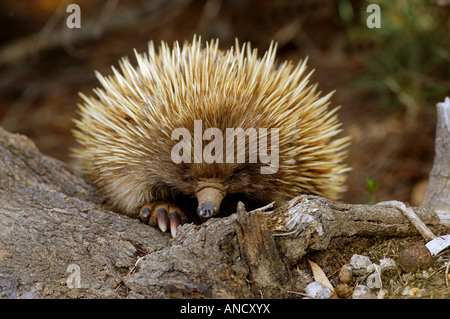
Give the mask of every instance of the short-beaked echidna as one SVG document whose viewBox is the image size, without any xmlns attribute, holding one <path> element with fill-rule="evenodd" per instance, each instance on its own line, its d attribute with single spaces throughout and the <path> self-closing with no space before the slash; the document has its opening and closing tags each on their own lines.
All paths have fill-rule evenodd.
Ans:
<svg viewBox="0 0 450 319">
<path fill-rule="evenodd" d="M 328 109 L 331 93 L 321 97 L 316 85 L 307 85 L 311 73 L 305 75 L 306 59 L 295 66 L 291 62 L 275 63 L 276 44 L 272 44 L 262 58 L 246 44 L 224 51 L 219 49 L 217 39 L 202 45 L 201 39 L 194 37 L 193 41 L 180 46 L 177 41 L 171 49 L 164 41 L 157 51 L 150 42 L 148 53 L 139 54 L 135 51 L 138 66 L 134 67 L 125 56 L 119 63 L 121 72 L 114 68 L 111 76 L 96 75 L 103 88 L 94 88 L 95 98 L 80 94 L 85 103 L 79 105 L 81 118 L 75 121 L 74 135 L 81 146 L 73 152 L 81 162 L 83 170 L 100 188 L 111 208 L 119 212 L 142 220 L 165 231 L 169 228 L 174 236 L 179 225 L 188 220 L 200 221 L 213 216 L 220 216 L 233 213 L 239 200 L 252 209 L 273 201 L 281 203 L 300 194 L 315 194 L 334 200 L 344 191 L 347 167 L 344 161 L 348 137 L 335 138 L 341 130 L 336 114 L 337 108 Z"/>
</svg>

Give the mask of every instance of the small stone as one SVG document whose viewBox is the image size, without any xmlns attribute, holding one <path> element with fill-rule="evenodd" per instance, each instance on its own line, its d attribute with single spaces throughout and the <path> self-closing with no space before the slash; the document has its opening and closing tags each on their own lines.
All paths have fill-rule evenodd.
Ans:
<svg viewBox="0 0 450 319">
<path fill-rule="evenodd" d="M 377 295 L 377 299 L 384 299 L 384 297 L 388 294 L 388 290 L 383 288 L 384 289 L 380 289 Z"/>
<path fill-rule="evenodd" d="M 356 274 L 366 274 L 368 273 L 368 269 L 372 263 L 368 257 L 362 255 L 354 254 L 351 258 L 349 262 L 349 263 L 353 270 Z"/>
<path fill-rule="evenodd" d="M 402 296 L 415 297 L 419 298 L 424 296 L 424 294 L 425 290 L 417 287 L 406 287 L 402 290 L 401 294 Z"/>
<path fill-rule="evenodd" d="M 413 288 L 411 288 L 408 293 L 411 296 L 418 296 L 422 291 L 422 289 L 415 287 Z"/>
<path fill-rule="evenodd" d="M 367 286 L 368 288 L 373 289 L 378 289 L 382 287 L 382 280 L 380 275 L 380 271 L 378 270 L 379 271 L 374 271 L 372 274 L 367 277 L 367 282 L 366 280 Z M 377 266 L 378 268 L 379 270 L 379 266 Z"/>
<path fill-rule="evenodd" d="M 18 283 L 16 279 L 10 275 L 0 273 L 0 299 L 17 299 L 18 297 L 16 293 Z"/>
<path fill-rule="evenodd" d="M 408 296 L 409 294 L 409 290 L 410 292 L 411 287 L 407 286 L 404 288 L 403 289 L 401 293 L 402 296 Z"/>
<path fill-rule="evenodd" d="M 335 289 L 337 296 L 341 299 L 349 299 L 352 297 L 353 291 L 354 289 L 348 285 L 346 284 L 340 283 L 342 284 L 338 284 Z"/>
<path fill-rule="evenodd" d="M 399 253 L 398 262 L 399 266 L 406 272 L 414 272 L 421 269 L 424 269 L 430 266 L 432 262 L 432 257 L 430 251 L 422 244 L 417 244 L 405 249 Z"/>
<path fill-rule="evenodd" d="M 398 274 L 399 270 L 399 268 L 393 259 L 389 258 L 385 258 L 380 260 L 380 265 L 379 263 L 381 274 L 384 277 L 392 277 Z"/>
<path fill-rule="evenodd" d="M 397 266 L 394 260 L 390 258 L 383 258 L 385 259 L 381 259 L 379 264 L 381 269 L 381 271 L 390 267 L 397 267 Z"/>
<path fill-rule="evenodd" d="M 305 288 L 305 292 L 308 297 L 315 299 L 329 299 L 333 296 L 333 291 L 327 287 L 323 287 L 319 282 L 314 281 L 306 286 Z"/>
<path fill-rule="evenodd" d="M 340 282 L 344 284 L 349 283 L 352 279 L 353 273 L 352 268 L 350 265 L 346 264 L 344 265 L 343 265 L 339 273 L 339 278 Z"/>
<path fill-rule="evenodd" d="M 377 299 L 376 295 L 373 294 L 369 288 L 363 285 L 357 285 L 354 290 L 353 292 L 352 299 Z"/>
</svg>

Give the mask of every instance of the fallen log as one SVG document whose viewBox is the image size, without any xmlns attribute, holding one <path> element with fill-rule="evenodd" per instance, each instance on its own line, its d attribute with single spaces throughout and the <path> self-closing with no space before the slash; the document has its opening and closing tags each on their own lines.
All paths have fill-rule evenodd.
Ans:
<svg viewBox="0 0 450 319">
<path fill-rule="evenodd" d="M 236 213 L 222 219 L 212 219 L 201 225 L 187 224 L 180 227 L 176 238 L 131 218 L 111 212 L 105 208 L 101 195 L 83 175 L 64 163 L 40 153 L 32 141 L 24 136 L 10 133 L 0 128 L 0 298 L 251 298 L 293 298 L 292 291 L 300 281 L 294 269 L 306 253 L 327 248 L 332 238 L 346 236 L 406 236 L 419 233 L 403 214 L 395 208 L 365 205 L 352 205 L 330 201 L 320 197 L 302 195 L 275 209 L 269 206 L 248 213 L 240 202 Z M 432 229 L 440 225 L 439 219 L 433 211 L 422 208 L 412 208 L 422 221 Z"/>
</svg>

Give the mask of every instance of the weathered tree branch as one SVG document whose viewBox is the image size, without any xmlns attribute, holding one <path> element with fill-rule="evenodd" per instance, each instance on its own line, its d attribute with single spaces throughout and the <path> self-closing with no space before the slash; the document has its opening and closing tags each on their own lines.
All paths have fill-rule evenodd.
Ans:
<svg viewBox="0 0 450 319">
<path fill-rule="evenodd" d="M 241 203 L 237 213 L 225 218 L 211 220 L 201 225 L 187 224 L 180 227 L 176 239 L 134 219 L 111 212 L 104 208 L 101 197 L 93 185 L 80 174 L 63 163 L 41 154 L 30 140 L 23 136 L 9 133 L 0 128 L 0 297 L 57 298 L 110 298 L 137 297 L 160 298 L 284 298 L 293 296 L 289 291 L 295 289 L 301 280 L 293 269 L 306 253 L 327 248 L 332 238 L 344 236 L 399 236 L 417 234 L 416 230 L 397 209 L 374 206 L 341 204 L 315 196 L 299 196 L 271 212 L 260 210 L 247 212 Z M 432 228 L 439 225 L 439 220 L 434 212 L 423 208 L 412 208 L 422 221 Z"/>
<path fill-rule="evenodd" d="M 445 102 L 439 103 L 436 105 L 437 113 L 437 123 L 435 149 L 435 156 L 432 170 L 430 174 L 429 182 L 426 194 L 421 206 L 425 208 L 432 209 L 436 211 L 444 224 L 450 227 L 450 98 L 446 97 Z"/>
</svg>

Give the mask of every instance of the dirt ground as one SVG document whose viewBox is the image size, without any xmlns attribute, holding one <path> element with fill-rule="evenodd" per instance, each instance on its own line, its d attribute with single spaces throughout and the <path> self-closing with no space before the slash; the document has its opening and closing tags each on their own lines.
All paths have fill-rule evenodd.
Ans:
<svg viewBox="0 0 450 319">
<path fill-rule="evenodd" d="M 305 260 L 302 269 L 308 269 L 307 259 L 312 260 L 318 264 L 328 276 L 329 280 L 335 287 L 341 284 L 339 277 L 339 271 L 343 265 L 349 261 L 351 257 L 355 254 L 366 256 L 370 258 L 371 262 L 378 264 L 382 258 L 390 258 L 397 262 L 399 253 L 403 250 L 419 243 L 425 244 L 424 240 L 418 237 L 390 238 L 359 238 L 341 238 L 335 239 L 326 251 L 313 253 L 304 257 Z M 446 268 L 448 273 L 448 269 L 446 265 L 450 260 L 450 254 L 447 250 L 433 258 L 433 262 L 430 266 L 416 271 L 410 272 L 400 270 L 391 272 L 381 276 L 382 282 L 382 287 L 371 291 L 376 295 L 380 289 L 387 289 L 383 299 L 450 299 L 450 289 L 448 283 L 450 279 L 446 273 Z M 351 294 L 356 285 L 367 285 L 367 276 L 354 276 L 348 285 Z"/>
<path fill-rule="evenodd" d="M 233 44 L 237 36 L 241 42 L 251 41 L 253 46 L 265 51 L 272 39 L 279 43 L 278 61 L 289 59 L 296 62 L 309 55 L 309 69 L 316 69 L 311 81 L 318 83 L 322 92 L 336 91 L 332 99 L 333 106 L 341 106 L 339 116 L 343 124 L 343 133 L 352 137 L 348 160 L 352 170 L 348 176 L 348 190 L 341 200 L 350 203 L 365 203 L 374 198 L 366 190 L 366 179 L 370 178 L 379 184 L 375 200 L 397 200 L 419 205 L 426 188 L 426 182 L 433 163 L 435 128 L 434 100 L 425 107 L 413 121 L 409 120 L 405 111 L 381 108 L 376 91 L 360 89 L 357 84 L 358 76 L 366 70 L 358 57 L 365 48 L 352 48 L 337 15 L 336 1 L 254 1 L 113 1 L 78 1 L 82 11 L 82 29 L 66 30 L 66 5 L 57 0 L 8 1 L 0 3 L 0 27 L 5 30 L 0 37 L 0 125 L 9 131 L 24 134 L 32 138 L 42 152 L 76 166 L 68 150 L 76 145 L 70 130 L 74 127 L 71 119 L 77 116 L 78 91 L 87 94 L 98 84 L 94 74 L 95 69 L 106 75 L 123 55 L 133 56 L 132 50 L 144 51 L 149 40 L 168 42 L 190 40 L 195 33 L 202 35 L 203 39 L 219 38 L 221 47 L 226 48 Z M 398 252 L 416 242 L 424 242 L 421 237 L 404 238 L 338 238 L 329 250 L 308 256 L 322 267 L 332 280 L 341 266 L 355 253 L 368 256 L 375 262 L 384 257 L 398 258 Z M 429 268 L 415 273 L 402 273 L 388 279 L 385 285 L 389 291 L 385 298 L 450 298 L 450 289 L 445 277 L 444 263 L 450 261 L 449 250 L 434 259 L 435 263 Z M 404 286 L 417 287 L 425 291 L 421 296 L 401 295 Z M 361 1 L 353 1 L 357 7 Z M 135 12 L 150 12 L 140 15 Z M 127 14 L 136 17 L 127 19 Z"/>
</svg>

